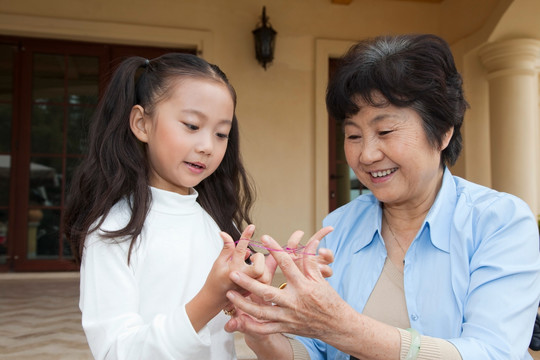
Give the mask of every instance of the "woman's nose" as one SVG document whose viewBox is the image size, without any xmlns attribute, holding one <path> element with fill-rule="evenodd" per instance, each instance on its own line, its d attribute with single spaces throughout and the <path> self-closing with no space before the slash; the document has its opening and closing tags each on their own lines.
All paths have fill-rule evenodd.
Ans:
<svg viewBox="0 0 540 360">
<path fill-rule="evenodd" d="M 380 148 L 377 140 L 366 140 L 362 143 L 362 147 L 360 155 L 360 161 L 365 164 L 370 164 L 380 160 L 383 158 L 383 153 Z"/>
</svg>

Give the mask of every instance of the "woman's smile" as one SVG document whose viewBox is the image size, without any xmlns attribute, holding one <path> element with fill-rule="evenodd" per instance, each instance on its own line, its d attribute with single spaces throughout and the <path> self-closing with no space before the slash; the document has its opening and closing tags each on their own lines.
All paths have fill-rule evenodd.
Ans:
<svg viewBox="0 0 540 360">
<path fill-rule="evenodd" d="M 391 174 L 398 170 L 398 168 L 397 167 L 393 168 L 384 170 L 372 171 L 369 172 L 373 178 L 381 178 L 386 177 Z"/>
</svg>

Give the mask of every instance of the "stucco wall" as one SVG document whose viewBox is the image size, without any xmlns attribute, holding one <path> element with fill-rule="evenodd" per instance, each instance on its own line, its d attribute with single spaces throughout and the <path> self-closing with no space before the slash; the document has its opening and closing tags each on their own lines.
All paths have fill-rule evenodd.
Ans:
<svg viewBox="0 0 540 360">
<path fill-rule="evenodd" d="M 462 66 L 464 57 L 471 46 L 471 35 L 484 27 L 492 12 L 504 0 L 446 0 L 441 4 L 411 1 L 355 0 L 348 6 L 332 4 L 330 0 L 270 0 L 265 2 L 250 0 L 155 0 L 151 2 L 139 0 L 52 0 L 45 2 L 38 0 L 15 1 L 0 0 L 0 33 L 5 34 L 152 45 L 197 44 L 203 51 L 202 56 L 220 65 L 235 86 L 239 97 L 237 110 L 241 126 L 243 157 L 257 187 L 258 195 L 254 216 L 259 233 L 269 233 L 284 243 L 291 232 L 299 228 L 311 234 L 319 225 L 320 215 L 327 211 L 315 200 L 325 198 L 324 189 L 317 189 L 315 183 L 316 168 L 325 166 L 317 156 L 317 144 L 316 109 L 325 100 L 315 90 L 316 81 L 321 79 L 321 72 L 316 69 L 316 39 L 352 40 L 388 33 L 426 32 L 441 34 L 452 41 L 458 55 L 458 65 Z M 255 28 L 264 4 L 272 26 L 278 31 L 274 63 L 266 71 L 255 61 L 251 31 Z M 459 161 L 455 171 L 464 177 L 466 170 L 465 162 Z M 458 17 L 466 12 L 475 16 Z"/>
</svg>

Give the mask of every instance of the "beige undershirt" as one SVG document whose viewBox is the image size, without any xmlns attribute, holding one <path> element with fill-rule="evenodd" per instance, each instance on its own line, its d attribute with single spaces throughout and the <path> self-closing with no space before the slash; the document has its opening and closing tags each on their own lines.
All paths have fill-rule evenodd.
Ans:
<svg viewBox="0 0 540 360">
<path fill-rule="evenodd" d="M 410 328 L 404 292 L 403 279 L 403 273 L 387 258 L 384 265 L 382 273 L 375 286 L 369 298 L 363 311 L 363 314 L 377 320 L 393 326 L 397 327 L 400 332 L 401 340 L 400 360 L 404 360 L 408 353 L 411 341 L 411 333 L 403 329 Z M 421 346 L 417 358 L 419 360 L 460 360 L 462 359 L 458 351 L 453 344 L 445 340 L 426 336 L 421 336 Z M 309 360 L 310 358 L 308 353 L 304 346 L 297 340 L 289 338 L 293 351 L 295 360 Z"/>
</svg>

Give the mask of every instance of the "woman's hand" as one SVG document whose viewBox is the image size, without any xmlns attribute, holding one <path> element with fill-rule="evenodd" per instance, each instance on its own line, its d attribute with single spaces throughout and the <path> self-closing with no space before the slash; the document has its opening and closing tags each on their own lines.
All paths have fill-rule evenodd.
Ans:
<svg viewBox="0 0 540 360">
<path fill-rule="evenodd" d="M 333 326 L 339 323 L 339 318 L 347 315 L 347 311 L 353 310 L 346 304 L 324 279 L 325 275 L 331 274 L 331 270 L 327 264 L 333 260 L 333 254 L 329 251 L 324 251 L 317 256 L 315 254 L 319 241 L 333 229 L 329 227 L 320 230 L 312 237 L 302 252 L 284 252 L 274 240 L 267 236 L 263 237 L 263 243 L 269 250 L 274 260 L 280 267 L 287 280 L 287 285 L 283 290 L 257 282 L 237 272 L 231 273 L 231 279 L 252 294 L 246 298 L 236 291 L 229 291 L 227 295 L 236 308 L 238 313 L 226 324 L 226 331 L 240 331 L 246 334 L 246 343 L 260 356 L 259 350 L 268 355 L 269 347 L 285 356 L 281 351 L 289 351 L 290 347 L 283 348 L 283 336 L 278 333 L 292 333 L 300 335 L 319 338 Z M 294 248 L 294 243 L 298 244 L 303 233 L 293 233 L 287 247 Z"/>
<path fill-rule="evenodd" d="M 307 254 L 306 250 L 307 246 L 298 250 L 298 246 L 304 234 L 304 231 L 295 231 L 290 237 L 285 248 L 297 266 L 301 269 L 301 263 L 303 256 Z M 333 253 L 328 249 L 324 248 L 318 249 L 318 254 L 310 253 L 310 256 L 314 256 L 319 265 L 323 277 L 330 277 L 332 274 L 332 270 L 328 265 L 334 261 Z M 268 284 L 270 283 L 277 267 L 277 260 L 272 256 L 268 256 L 266 260 L 267 273 L 273 275 L 269 282 L 262 282 Z M 326 227 L 321 229 L 310 238 L 308 244 L 313 240 L 318 239 L 319 241 L 325 236 L 333 230 L 331 227 Z"/>
<path fill-rule="evenodd" d="M 226 296 L 236 308 L 238 315 L 229 321 L 226 327 L 226 331 L 237 330 L 249 335 L 250 339 L 260 340 L 249 346 L 257 353 L 259 359 L 292 359 L 291 348 L 282 334 L 286 333 L 319 339 L 345 353 L 364 359 L 392 359 L 400 357 L 400 334 L 397 328 L 372 319 L 359 313 L 343 300 L 325 279 L 321 270 L 321 258 L 308 254 L 314 254 L 321 238 L 331 231 L 325 228 L 320 230 L 307 244 L 301 259 L 295 259 L 289 253 L 279 250 L 279 246 L 272 238 L 265 236 L 262 240 L 265 247 L 269 248 L 271 254 L 287 279 L 287 287 L 280 289 L 263 284 L 237 271 L 231 273 L 231 279 L 237 284 L 251 293 L 248 298 L 235 291 L 229 291 Z"/>
</svg>

